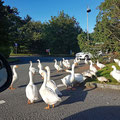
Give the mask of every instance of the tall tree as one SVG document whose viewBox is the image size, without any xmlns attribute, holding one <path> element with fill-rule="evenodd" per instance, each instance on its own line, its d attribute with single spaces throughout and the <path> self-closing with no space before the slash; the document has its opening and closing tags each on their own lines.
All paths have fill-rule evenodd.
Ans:
<svg viewBox="0 0 120 120">
<path fill-rule="evenodd" d="M 120 29 L 120 1 L 118 0 L 105 0 L 99 7 L 100 12 L 99 13 L 97 17 L 97 22 L 96 26 L 94 30 L 95 30 L 94 35 L 94 39 L 100 42 L 101 42 L 105 43 L 102 45 L 103 50 L 116 51 L 120 51 L 119 44 L 120 46 L 120 31 L 119 33 Z"/>
<path fill-rule="evenodd" d="M 79 51 L 79 47 L 77 41 L 77 35 L 83 30 L 79 27 L 78 23 L 77 23 L 75 18 L 73 17 L 68 16 L 68 14 L 65 14 L 64 11 L 61 11 L 58 17 L 54 16 L 53 18 L 52 16 L 50 21 L 49 19 L 49 29 L 48 33 L 49 39 L 49 48 L 51 49 L 52 53 L 58 53 L 67 54 L 65 53 L 69 54 L 71 49 L 74 53 L 75 52 Z"/>
<path fill-rule="evenodd" d="M 11 8 L 9 7 L 11 6 L 6 6 L 2 5 L 5 3 L 1 0 L 0 1 L 0 40 L 1 38 L 0 43 L 0 54 L 1 52 L 4 56 L 8 57 L 10 53 L 11 38 L 13 36 L 10 34 L 12 29 L 13 29 L 13 23 L 14 21 L 13 16 L 16 16 L 16 10 Z"/>
<path fill-rule="evenodd" d="M 87 34 L 85 32 L 81 32 L 77 37 L 79 46 L 80 47 L 80 51 L 87 51 L 87 45 L 88 41 L 87 38 Z"/>
<path fill-rule="evenodd" d="M 43 32 L 43 26 L 41 22 L 39 22 L 29 21 L 20 28 L 19 29 L 19 40 L 18 42 L 20 46 L 20 52 L 38 53 L 42 53 L 44 50 L 45 52 L 44 45 L 43 37 L 44 39 L 43 35 L 44 37 Z"/>
</svg>

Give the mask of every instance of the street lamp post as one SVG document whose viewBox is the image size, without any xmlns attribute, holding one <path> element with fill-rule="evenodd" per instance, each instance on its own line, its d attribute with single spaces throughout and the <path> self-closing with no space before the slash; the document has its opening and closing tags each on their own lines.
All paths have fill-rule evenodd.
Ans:
<svg viewBox="0 0 120 120">
<path fill-rule="evenodd" d="M 88 13 L 91 12 L 91 9 L 87 8 L 87 38 L 89 41 L 89 37 L 88 24 Z"/>
</svg>

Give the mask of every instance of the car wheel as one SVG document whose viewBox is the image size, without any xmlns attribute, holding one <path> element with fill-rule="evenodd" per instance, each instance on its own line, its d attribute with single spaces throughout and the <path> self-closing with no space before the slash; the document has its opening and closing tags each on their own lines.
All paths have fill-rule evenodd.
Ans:
<svg viewBox="0 0 120 120">
<path fill-rule="evenodd" d="M 90 59 L 88 55 L 87 56 L 86 54 L 85 59 L 88 59 L 86 60 Z"/>
</svg>

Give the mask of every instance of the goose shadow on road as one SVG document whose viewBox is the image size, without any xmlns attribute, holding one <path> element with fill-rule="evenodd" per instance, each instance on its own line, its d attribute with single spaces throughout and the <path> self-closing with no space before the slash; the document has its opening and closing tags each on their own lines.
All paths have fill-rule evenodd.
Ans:
<svg viewBox="0 0 120 120">
<path fill-rule="evenodd" d="M 70 104 L 81 101 L 83 102 L 85 99 L 89 91 L 96 89 L 96 87 L 88 89 L 84 89 L 87 87 L 85 87 L 85 83 L 83 83 L 78 87 L 76 87 L 76 90 L 64 90 L 60 92 L 62 92 L 62 96 L 68 96 L 68 97 L 65 101 L 61 102 L 58 106 L 60 105 L 69 104 Z"/>
<path fill-rule="evenodd" d="M 23 88 L 27 86 L 29 84 L 26 84 L 18 86 L 18 88 Z M 42 82 L 36 82 L 33 84 L 38 85 L 44 83 Z"/>
</svg>

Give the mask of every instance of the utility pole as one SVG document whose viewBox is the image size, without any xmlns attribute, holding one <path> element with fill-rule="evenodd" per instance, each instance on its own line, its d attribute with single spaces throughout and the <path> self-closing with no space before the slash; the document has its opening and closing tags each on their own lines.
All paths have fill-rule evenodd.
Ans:
<svg viewBox="0 0 120 120">
<path fill-rule="evenodd" d="M 88 6 L 87 8 L 87 38 L 89 41 L 89 36 L 88 23 L 88 13 L 91 12 L 91 8 L 90 10 Z"/>
</svg>

